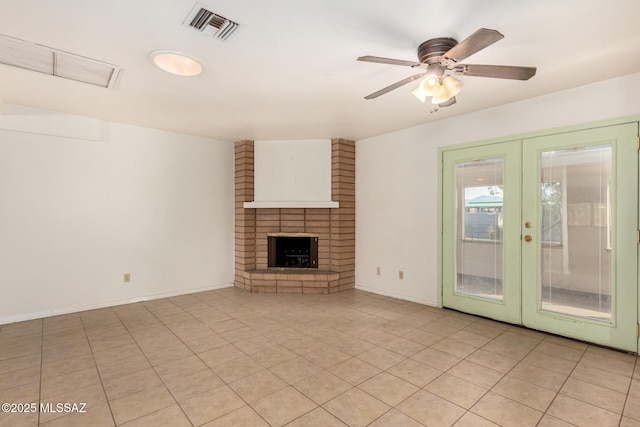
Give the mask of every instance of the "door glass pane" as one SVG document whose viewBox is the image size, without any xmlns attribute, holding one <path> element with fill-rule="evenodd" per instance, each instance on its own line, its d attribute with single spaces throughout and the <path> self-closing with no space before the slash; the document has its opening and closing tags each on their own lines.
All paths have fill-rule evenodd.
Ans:
<svg viewBox="0 0 640 427">
<path fill-rule="evenodd" d="M 475 295 L 481 297 L 499 300 L 503 299 L 502 279 L 503 251 L 503 158 L 496 158 L 456 163 L 456 292 Z"/>
<path fill-rule="evenodd" d="M 610 145 L 602 145 L 563 150 L 542 152 L 541 157 L 541 222 L 539 231 L 541 252 L 541 309 L 604 321 L 611 321 L 611 214 L 610 191 L 612 149 Z"/>
</svg>

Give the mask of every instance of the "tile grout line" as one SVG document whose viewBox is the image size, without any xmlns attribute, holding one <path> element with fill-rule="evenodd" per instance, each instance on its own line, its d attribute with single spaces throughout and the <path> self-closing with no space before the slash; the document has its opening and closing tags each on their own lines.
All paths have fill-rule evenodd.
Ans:
<svg viewBox="0 0 640 427">
<path fill-rule="evenodd" d="M 44 351 L 44 335 L 45 331 L 44 325 L 44 321 L 42 318 L 41 322 L 40 353 L 40 365 L 39 380 L 38 403 L 37 414 L 38 412 L 37 419 L 37 425 L 40 426 L 40 419 L 41 415 L 40 406 L 42 402 L 42 375 L 43 371 Z"/>
<path fill-rule="evenodd" d="M 138 342 L 132 334 L 130 330 L 115 309 L 112 308 L 114 314 L 118 319 L 119 324 L 123 327 L 136 346 L 140 351 L 145 359 L 153 369 L 153 366 L 148 358 L 146 354 L 140 346 Z M 105 395 L 106 400 L 107 400 L 112 417 L 114 421 L 114 425 L 118 425 L 115 420 L 115 415 L 112 409 L 111 405 L 111 401 L 108 397 L 104 388 L 104 383 L 99 369 L 97 369 Z M 141 418 L 150 414 L 146 414 L 131 420 L 125 421 L 128 423 Z M 139 392 L 140 391 L 119 397 L 115 400 L 130 396 Z M 98 365 L 94 355 L 94 360 L 96 363 L 96 369 Z M 134 303 L 130 305 L 133 306 L 137 304 L 143 304 L 141 303 Z M 154 412 L 158 412 L 158 411 L 167 408 L 162 408 Z M 163 385 L 166 389 L 166 386 L 163 380 Z M 92 354 L 93 356 L 93 349 Z"/>
<path fill-rule="evenodd" d="M 544 416 L 548 415 L 554 418 L 558 418 L 552 415 L 548 414 L 549 409 L 553 406 L 553 404 L 561 393 L 560 393 L 562 389 L 569 380 L 572 374 L 578 366 L 588 349 L 590 345 L 587 345 L 583 351 L 582 349 L 582 353 L 580 357 L 576 362 L 574 366 L 571 370 L 567 375 L 565 379 L 556 392 L 554 397 L 548 405 L 543 414 L 543 415 L 537 424 L 538 425 L 544 417 Z M 570 421 L 562 420 L 562 421 L 573 424 Z M 544 341 L 547 339 L 548 335 L 542 340 Z"/>
<path fill-rule="evenodd" d="M 634 379 L 635 371 L 638 366 L 638 357 L 635 358 L 634 368 L 631 374 L 631 378 L 624 401 L 621 414 L 620 423 L 623 421 L 626 407 L 628 400 L 629 400 L 631 388 L 633 384 Z"/>
<path fill-rule="evenodd" d="M 460 407 L 466 411 L 458 417 L 454 422 L 457 422 L 469 413 L 471 413 L 484 419 L 487 419 L 482 416 L 471 411 L 471 409 L 495 387 L 513 368 L 513 366 L 509 371 L 503 374 L 502 376 L 491 388 L 487 389 L 485 393 L 483 393 L 481 397 L 476 400 L 472 406 L 469 409 Z M 512 328 L 507 328 L 499 334 L 483 345 L 475 350 L 471 353 L 463 358 L 455 364 L 441 374 L 438 378 L 459 364 L 463 361 L 468 361 L 467 358 L 471 355 L 475 353 L 479 350 L 482 349 L 491 343 L 495 341 L 501 336 L 508 332 Z M 470 326 L 474 323 L 478 322 L 478 319 L 465 327 L 460 329 L 461 330 L 465 329 L 466 327 Z M 430 383 L 436 380 L 434 378 Z M 462 379 L 460 380 L 467 382 L 466 380 Z M 485 351 L 493 352 L 485 349 Z M 449 403 L 455 404 L 453 401 Z M 448 336 L 443 339 L 449 338 Z M 492 422 L 494 421 L 488 420 L 486 420 Z M 529 353 L 533 351 L 532 349 Z M 439 342 L 443 340 L 437 341 Z M 514 367 L 518 365 L 516 364 Z M 501 373 L 503 372 L 497 371 Z"/>
<path fill-rule="evenodd" d="M 117 426 L 113 411 L 111 407 L 111 403 L 107 395 L 104 385 L 103 379 L 99 369 L 98 368 L 98 363 L 95 357 L 93 347 L 89 338 L 89 334 L 87 332 L 85 322 L 82 315 L 80 317 L 80 321 L 82 325 L 84 333 L 88 343 L 95 366 L 96 371 L 100 380 L 100 384 L 105 397 L 110 414 L 114 424 L 114 426 Z M 114 313 L 117 317 L 117 313 L 115 313 L 115 310 L 111 309 Z"/>
<path fill-rule="evenodd" d="M 633 375 L 638 360 L 637 356 L 634 361 L 634 369 L 631 374 L 629 385 L 626 392 L 624 401 L 625 401 L 620 414 L 597 404 L 591 403 L 574 396 L 562 395 L 567 397 L 591 406 L 593 406 L 608 412 L 619 415 L 619 423 L 620 423 L 624 414 L 624 410 L 629 396 L 629 392 L 633 379 Z M 599 348 L 607 348 L 592 344 L 585 343 L 587 346 L 580 358 L 565 380 L 551 403 L 547 409 L 548 410 L 556 399 L 561 394 L 560 392 L 575 370 L 579 365 L 583 357 L 588 353 L 588 349 L 592 347 Z M 606 389 L 613 392 L 622 393 L 605 386 L 599 385 L 584 379 L 576 379 L 577 381 L 581 381 L 594 386 Z M 618 351 L 617 349 L 612 351 Z M 599 368 L 593 368 L 599 370 Z"/>
<path fill-rule="evenodd" d="M 127 326 L 116 312 L 116 315 L 119 319 L 123 326 L 142 354 L 149 365 L 153 370 L 155 374 L 159 377 L 163 385 L 183 414 L 192 426 L 194 426 L 193 422 L 184 411 L 183 407 L 166 384 L 164 380 L 160 375 L 156 368 L 153 364 L 149 359 L 146 353 L 142 348 Z M 155 318 L 174 336 L 190 350 L 195 356 L 195 353 L 178 337 L 175 334 L 170 328 L 147 307 L 143 302 L 139 302 L 140 306 L 143 308 Z M 168 407 L 164 407 L 143 415 L 135 419 L 140 419 L 151 414 L 156 413 L 163 410 Z M 130 422 L 134 420 L 130 420 L 126 422 Z M 136 393 L 133 393 L 128 396 L 130 396 Z"/>
</svg>

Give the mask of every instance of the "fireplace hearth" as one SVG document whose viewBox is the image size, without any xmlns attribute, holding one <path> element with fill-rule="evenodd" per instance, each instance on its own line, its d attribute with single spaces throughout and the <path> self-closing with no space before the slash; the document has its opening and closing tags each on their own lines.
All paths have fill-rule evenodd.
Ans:
<svg viewBox="0 0 640 427">
<path fill-rule="evenodd" d="M 318 268 L 318 236 L 301 236 L 297 235 L 275 236 L 268 236 L 268 268 Z"/>
</svg>

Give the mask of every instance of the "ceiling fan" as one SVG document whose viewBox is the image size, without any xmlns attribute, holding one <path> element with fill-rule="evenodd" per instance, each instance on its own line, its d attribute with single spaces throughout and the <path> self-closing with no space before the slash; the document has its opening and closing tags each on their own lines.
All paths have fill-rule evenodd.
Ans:
<svg viewBox="0 0 640 427">
<path fill-rule="evenodd" d="M 426 102 L 426 98 L 431 97 L 431 103 L 435 106 L 431 111 L 437 111 L 438 107 L 444 107 L 452 105 L 456 102 L 455 95 L 459 93 L 464 83 L 450 74 L 507 79 L 528 80 L 536 74 L 536 67 L 464 64 L 458 63 L 505 37 L 494 29 L 481 28 L 459 43 L 454 38 L 436 38 L 425 41 L 418 48 L 418 58 L 419 62 L 393 59 L 374 56 L 363 56 L 356 59 L 361 61 L 406 66 L 423 70 L 422 71 L 366 96 L 365 99 L 372 99 L 389 92 L 415 80 L 423 79 L 412 92 L 421 102 Z"/>
</svg>

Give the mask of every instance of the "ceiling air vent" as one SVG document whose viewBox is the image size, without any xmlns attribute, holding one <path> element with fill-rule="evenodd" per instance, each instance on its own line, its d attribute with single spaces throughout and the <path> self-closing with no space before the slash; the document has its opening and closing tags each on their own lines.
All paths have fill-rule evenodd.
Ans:
<svg viewBox="0 0 640 427">
<path fill-rule="evenodd" d="M 121 68 L 114 65 L 36 44 L 4 35 L 0 35 L 0 64 L 25 69 L 111 89 L 115 84 Z"/>
<path fill-rule="evenodd" d="M 194 7 L 183 23 L 185 26 L 193 28 L 199 31 L 203 34 L 210 37 L 226 40 L 237 28 L 239 24 L 213 12 L 205 8 L 202 3 L 197 3 Z"/>
</svg>

